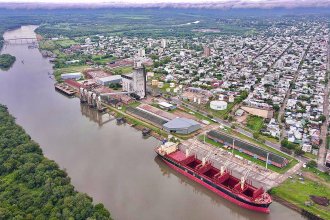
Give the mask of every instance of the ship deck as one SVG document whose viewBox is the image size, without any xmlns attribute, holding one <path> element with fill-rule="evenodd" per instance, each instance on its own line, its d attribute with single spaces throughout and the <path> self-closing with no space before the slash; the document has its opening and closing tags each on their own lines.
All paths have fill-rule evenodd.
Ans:
<svg viewBox="0 0 330 220">
<path fill-rule="evenodd" d="M 271 196 L 262 197 L 264 190 L 261 188 L 255 188 L 251 183 L 246 182 L 243 189 L 241 189 L 240 181 L 241 180 L 231 175 L 229 172 L 226 172 L 222 175 L 220 175 L 220 170 L 207 162 L 203 167 L 201 161 L 193 156 L 186 157 L 185 153 L 179 150 L 174 152 L 167 155 L 166 156 L 171 159 L 185 167 L 202 176 L 210 180 L 216 184 L 252 202 L 261 203 L 259 204 L 266 203 L 271 203 Z"/>
</svg>

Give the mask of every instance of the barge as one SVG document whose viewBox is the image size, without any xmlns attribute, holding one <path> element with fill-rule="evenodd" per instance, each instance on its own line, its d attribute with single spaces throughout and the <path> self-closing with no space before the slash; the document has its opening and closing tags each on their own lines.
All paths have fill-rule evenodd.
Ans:
<svg viewBox="0 0 330 220">
<path fill-rule="evenodd" d="M 189 151 L 183 152 L 178 148 L 178 144 L 170 142 L 167 142 L 155 149 L 156 152 L 168 166 L 217 194 L 227 200 L 241 207 L 251 210 L 264 213 L 269 213 L 270 211 L 269 207 L 272 202 L 271 196 L 262 188 L 256 188 L 243 177 L 240 179 L 235 177 L 223 167 L 219 169 L 213 166 L 213 164 L 204 157 L 202 160 L 197 159 L 195 155 L 189 155 Z"/>
<path fill-rule="evenodd" d="M 70 97 L 74 96 L 76 93 L 76 91 L 72 89 L 67 85 L 63 83 L 57 83 L 53 86 L 55 86 L 55 90 L 56 90 Z"/>
</svg>

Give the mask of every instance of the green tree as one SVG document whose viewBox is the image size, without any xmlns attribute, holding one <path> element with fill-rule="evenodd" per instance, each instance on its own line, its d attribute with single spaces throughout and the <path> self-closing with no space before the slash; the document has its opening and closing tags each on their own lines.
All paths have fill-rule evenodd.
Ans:
<svg viewBox="0 0 330 220">
<path fill-rule="evenodd" d="M 307 167 L 313 168 L 317 167 L 317 162 L 315 160 L 311 160 L 307 163 Z"/>
</svg>

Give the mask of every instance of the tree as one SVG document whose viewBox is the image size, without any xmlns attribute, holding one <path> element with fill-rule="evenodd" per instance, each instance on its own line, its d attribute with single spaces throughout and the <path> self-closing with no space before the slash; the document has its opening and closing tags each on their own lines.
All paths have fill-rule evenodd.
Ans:
<svg viewBox="0 0 330 220">
<path fill-rule="evenodd" d="M 259 139 L 260 135 L 258 132 L 254 132 L 253 135 L 254 140 L 255 139 Z"/>
<path fill-rule="evenodd" d="M 280 110 L 280 106 L 278 105 L 274 105 L 273 108 L 275 111 L 279 111 Z"/>
<path fill-rule="evenodd" d="M 297 150 L 296 148 L 294 152 L 296 156 L 300 156 L 304 154 L 305 153 L 301 148 L 297 148 Z"/>
<path fill-rule="evenodd" d="M 14 117 L 10 116 L 6 107 L 0 104 L 0 196 L 0 219 L 111 219 L 109 213 L 102 205 L 94 206 L 91 198 L 84 194 L 78 193 L 70 183 L 70 179 L 65 171 L 60 169 L 56 163 L 44 157 L 39 145 L 33 141 L 31 139 L 20 126 L 16 125 Z M 10 184 L 6 181 L 1 181 L 10 178 Z"/>
<path fill-rule="evenodd" d="M 320 121 L 324 122 L 326 119 L 327 118 L 323 115 L 320 115 L 318 119 Z"/>
<path fill-rule="evenodd" d="M 307 163 L 307 167 L 313 168 L 317 167 L 317 164 L 315 160 L 311 160 Z"/>
</svg>

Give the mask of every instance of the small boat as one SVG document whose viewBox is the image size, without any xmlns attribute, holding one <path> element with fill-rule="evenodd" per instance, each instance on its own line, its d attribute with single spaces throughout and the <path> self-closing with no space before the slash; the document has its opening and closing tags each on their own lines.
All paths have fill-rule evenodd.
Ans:
<svg viewBox="0 0 330 220">
<path fill-rule="evenodd" d="M 151 129 L 147 128 L 143 128 L 142 133 L 143 136 L 146 136 L 150 134 L 151 133 Z"/>
</svg>

